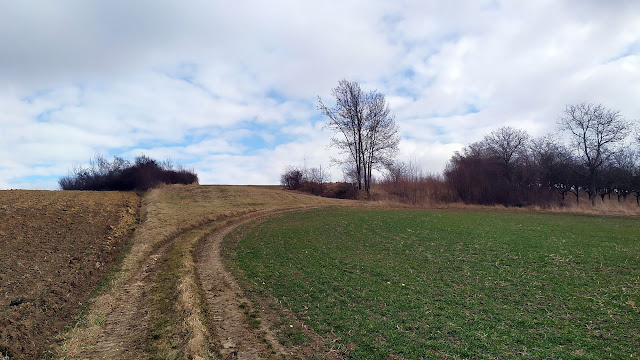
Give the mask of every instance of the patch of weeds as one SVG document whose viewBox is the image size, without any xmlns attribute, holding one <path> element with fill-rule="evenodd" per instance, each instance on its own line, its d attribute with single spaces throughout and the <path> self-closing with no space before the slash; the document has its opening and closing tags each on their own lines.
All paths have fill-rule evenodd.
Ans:
<svg viewBox="0 0 640 360">
<path fill-rule="evenodd" d="M 105 316 L 102 314 L 95 319 L 94 318 L 93 325 L 98 326 L 102 326 L 104 324 L 105 320 Z"/>
<path fill-rule="evenodd" d="M 292 325 L 286 325 L 280 328 L 278 340 L 282 345 L 287 346 L 298 346 L 304 344 L 309 341 L 309 338 L 305 332 Z"/>
<path fill-rule="evenodd" d="M 250 329 L 254 329 L 254 330 L 259 328 L 261 322 L 259 318 L 259 312 L 255 309 L 253 310 L 249 307 L 247 303 L 241 303 L 240 308 L 244 310 L 245 318 L 246 321 Z"/>
</svg>

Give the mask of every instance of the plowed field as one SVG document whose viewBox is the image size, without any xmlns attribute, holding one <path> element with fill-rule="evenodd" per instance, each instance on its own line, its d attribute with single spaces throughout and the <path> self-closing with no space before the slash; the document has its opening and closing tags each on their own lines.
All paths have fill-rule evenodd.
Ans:
<svg viewBox="0 0 640 360">
<path fill-rule="evenodd" d="M 133 193 L 113 192 L 12 191 L 0 191 L 0 359 L 4 355 L 13 359 L 36 358 L 52 345 L 55 335 L 69 323 L 125 246 L 138 220 L 139 197 Z"/>
</svg>

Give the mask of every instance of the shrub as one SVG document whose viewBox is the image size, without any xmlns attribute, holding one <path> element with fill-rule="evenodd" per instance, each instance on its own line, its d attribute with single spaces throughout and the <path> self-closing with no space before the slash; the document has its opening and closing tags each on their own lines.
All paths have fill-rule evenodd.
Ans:
<svg viewBox="0 0 640 360">
<path fill-rule="evenodd" d="M 133 163 L 116 156 L 111 163 L 102 156 L 97 156 L 90 161 L 89 167 L 85 168 L 80 167 L 74 168 L 70 174 L 59 179 L 59 186 L 63 190 L 123 191 L 144 191 L 162 184 L 189 184 L 198 183 L 198 176 L 194 171 L 181 168 L 174 169 L 170 162 L 162 163 L 143 155 L 135 158 Z"/>
<path fill-rule="evenodd" d="M 287 166 L 284 173 L 281 176 L 281 185 L 285 187 L 290 190 L 300 190 L 301 186 L 304 181 L 304 176 L 303 171 L 295 167 Z"/>
<path fill-rule="evenodd" d="M 351 183 L 345 182 L 338 182 L 336 183 L 331 183 L 327 184 L 321 196 L 332 198 L 354 200 L 359 198 L 359 191 L 355 185 Z"/>
<path fill-rule="evenodd" d="M 314 195 L 333 198 L 348 199 L 358 199 L 358 190 L 353 184 L 344 182 L 342 183 L 328 183 L 329 175 L 320 168 L 301 168 L 293 166 L 287 166 L 281 176 L 281 185 L 290 190 L 296 190 L 310 193 Z"/>
</svg>

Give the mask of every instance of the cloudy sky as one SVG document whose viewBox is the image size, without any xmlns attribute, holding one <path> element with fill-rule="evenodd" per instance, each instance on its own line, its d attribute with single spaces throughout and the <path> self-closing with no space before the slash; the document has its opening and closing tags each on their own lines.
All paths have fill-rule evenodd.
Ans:
<svg viewBox="0 0 640 360">
<path fill-rule="evenodd" d="M 565 105 L 585 101 L 599 103 L 622 112 L 627 119 L 640 119 L 640 0 L 516 1 L 292 1 L 38 0 L 0 1 L 0 188 L 57 189 L 57 178 L 97 154 L 131 157 L 142 154 L 195 168 L 203 184 L 276 184 L 283 167 L 288 164 L 329 167 L 336 150 L 327 148 L 330 136 L 317 109 L 317 96 L 330 103 L 330 91 L 342 79 L 357 80 L 365 90 L 378 90 L 386 95 L 401 131 L 401 159 L 417 161 L 425 171 L 440 172 L 453 152 L 504 124 L 526 129 L 533 137 L 557 131 L 556 122 Z M 332 167 L 333 181 L 342 179 L 340 169 Z"/>
</svg>

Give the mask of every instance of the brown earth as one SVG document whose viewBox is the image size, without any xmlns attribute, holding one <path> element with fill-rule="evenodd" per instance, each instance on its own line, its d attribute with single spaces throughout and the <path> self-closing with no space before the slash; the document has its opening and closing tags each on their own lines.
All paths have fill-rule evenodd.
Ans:
<svg viewBox="0 0 640 360">
<path fill-rule="evenodd" d="M 109 268 L 113 266 L 128 240 L 137 222 L 140 199 L 135 193 L 113 192 L 12 191 L 0 191 L 0 358 L 7 357 L 13 359 L 36 358 L 55 343 L 54 336 L 72 321 L 73 316 L 78 313 Z"/>
</svg>

